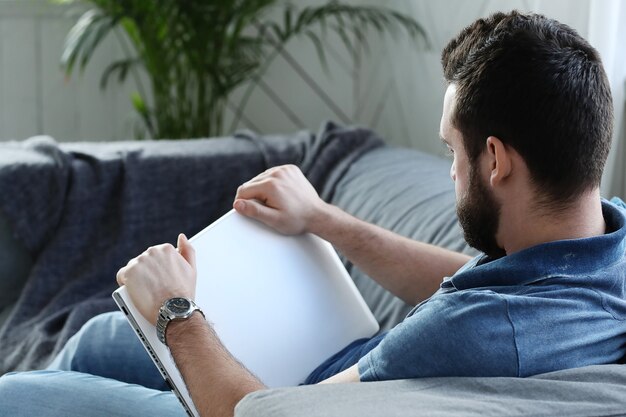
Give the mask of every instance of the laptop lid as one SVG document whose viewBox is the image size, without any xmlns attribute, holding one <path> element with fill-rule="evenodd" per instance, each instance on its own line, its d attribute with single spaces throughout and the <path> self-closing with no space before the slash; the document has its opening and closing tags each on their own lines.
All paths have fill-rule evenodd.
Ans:
<svg viewBox="0 0 626 417">
<path fill-rule="evenodd" d="M 378 324 L 331 245 L 319 237 L 309 234 L 290 236 L 281 235 L 257 221 L 244 217 L 233 210 L 189 240 L 196 250 L 198 276 L 195 302 L 202 308 L 226 348 L 268 387 L 297 386 L 323 361 L 356 339 L 372 336 L 378 329 Z M 158 341 L 155 328 L 139 315 L 122 287 L 113 294 L 120 308 L 126 307 L 127 316 L 158 367 L 181 401 L 193 414 L 197 415 L 185 386 L 167 348 Z"/>
</svg>

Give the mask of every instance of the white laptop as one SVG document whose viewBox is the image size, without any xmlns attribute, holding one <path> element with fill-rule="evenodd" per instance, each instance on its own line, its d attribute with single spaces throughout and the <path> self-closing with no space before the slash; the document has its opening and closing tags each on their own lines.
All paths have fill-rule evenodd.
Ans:
<svg viewBox="0 0 626 417">
<path fill-rule="evenodd" d="M 202 308 L 226 348 L 268 387 L 297 386 L 321 363 L 356 339 L 373 336 L 378 330 L 377 323 L 331 245 L 319 237 L 309 234 L 294 236 L 281 235 L 257 221 L 246 218 L 233 210 L 189 240 L 196 250 L 198 276 L 195 302 Z M 199 416 L 181 376 L 167 348 L 157 338 L 155 328 L 138 313 L 128 296 L 124 286 L 113 292 L 113 298 L 124 313 L 163 376 L 190 416 Z"/>
</svg>

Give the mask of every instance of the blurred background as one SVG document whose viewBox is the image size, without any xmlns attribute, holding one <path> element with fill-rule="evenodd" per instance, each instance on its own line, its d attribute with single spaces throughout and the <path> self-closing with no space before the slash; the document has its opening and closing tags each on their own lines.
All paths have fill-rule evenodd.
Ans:
<svg viewBox="0 0 626 417">
<path fill-rule="evenodd" d="M 283 49 L 271 59 L 259 78 L 239 84 L 227 98 L 218 135 L 244 128 L 263 133 L 291 132 L 302 129 L 316 130 L 324 120 L 330 119 L 342 124 L 357 124 L 374 129 L 391 144 L 415 148 L 435 154 L 442 153 L 437 135 L 445 87 L 439 62 L 440 52 L 450 38 L 475 19 L 493 12 L 515 9 L 541 13 L 570 25 L 600 51 L 613 89 L 616 112 L 615 138 L 603 185 L 603 195 L 626 195 L 626 154 L 624 131 L 624 89 L 626 70 L 626 2 L 618 0 L 345 0 L 341 3 L 352 6 L 378 6 L 390 9 L 412 18 L 423 32 L 414 33 L 370 30 L 365 32 L 367 46 L 350 49 L 337 33 L 330 31 L 325 38 L 317 31 L 322 47 L 308 36 L 295 36 L 286 42 Z M 36 0 L 0 0 L 0 140 L 21 140 L 39 134 L 49 135 L 60 141 L 103 141 L 151 138 L 151 133 L 142 127 L 142 119 L 133 95 L 143 88 L 146 102 L 139 105 L 150 106 L 150 83 L 144 71 L 128 72 L 123 82 L 118 82 L 121 67 L 113 71 L 105 89 L 101 86 L 103 73 L 114 63 L 133 56 L 132 44 L 122 39 L 128 35 L 121 30 L 113 30 L 95 47 L 83 70 L 76 64 L 71 76 L 61 62 L 67 36 L 79 20 L 96 2 L 83 2 Z M 262 18 L 285 24 L 285 7 L 268 8 Z M 295 10 L 325 5 L 324 1 L 299 0 L 290 2 Z"/>
</svg>

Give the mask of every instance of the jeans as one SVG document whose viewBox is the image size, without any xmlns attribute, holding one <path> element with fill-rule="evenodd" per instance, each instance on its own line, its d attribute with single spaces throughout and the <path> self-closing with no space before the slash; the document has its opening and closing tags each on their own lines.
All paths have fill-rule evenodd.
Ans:
<svg viewBox="0 0 626 417">
<path fill-rule="evenodd" d="M 185 412 L 173 393 L 169 391 L 158 371 L 121 312 L 102 314 L 89 321 L 67 344 L 46 370 L 5 374 L 0 379 L 0 416 L 120 417 L 125 416 L 186 416 Z"/>
<path fill-rule="evenodd" d="M 306 379 L 302 385 L 316 384 L 345 370 L 358 363 L 359 360 L 378 345 L 386 335 L 386 330 L 371 338 L 358 339 L 346 347 L 329 358 L 316 368 Z"/>
</svg>

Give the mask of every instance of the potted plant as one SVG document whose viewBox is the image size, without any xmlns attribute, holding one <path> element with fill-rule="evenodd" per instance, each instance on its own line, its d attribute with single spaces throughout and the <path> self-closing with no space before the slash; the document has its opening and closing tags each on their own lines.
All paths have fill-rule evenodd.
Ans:
<svg viewBox="0 0 626 417">
<path fill-rule="evenodd" d="M 105 88 L 110 78 L 116 76 L 121 83 L 132 73 L 139 90 L 132 95 L 132 102 L 143 123 L 142 136 L 171 139 L 216 136 L 222 134 L 225 105 L 235 89 L 249 81 L 251 87 L 240 104 L 243 108 L 254 85 L 275 57 L 284 52 L 285 44 L 297 36 L 304 36 L 314 44 L 319 58 L 325 66 L 324 39 L 328 33 L 335 33 L 347 48 L 354 52 L 366 42 L 366 32 L 373 30 L 380 34 L 388 32 L 394 35 L 404 30 L 411 38 L 426 40 L 425 32 L 415 20 L 397 12 L 379 7 L 346 5 L 334 0 L 319 6 L 298 8 L 292 3 L 277 0 L 83 0 L 92 7 L 85 11 L 67 35 L 61 59 L 68 77 L 78 68 L 84 69 L 103 39 L 112 32 L 118 35 L 126 56 L 110 64 L 102 74 L 101 87 Z M 76 0 L 56 0 L 70 4 Z M 143 84 L 148 79 L 149 87 Z"/>
</svg>

